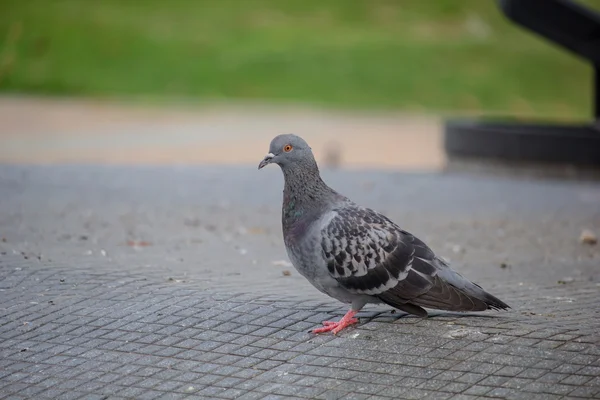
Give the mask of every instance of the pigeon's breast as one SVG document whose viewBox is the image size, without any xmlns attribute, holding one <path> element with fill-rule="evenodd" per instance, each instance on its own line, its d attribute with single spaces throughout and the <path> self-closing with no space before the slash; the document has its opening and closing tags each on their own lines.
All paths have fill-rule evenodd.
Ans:
<svg viewBox="0 0 600 400">
<path fill-rule="evenodd" d="M 284 238 L 289 257 L 295 267 L 301 274 L 312 282 L 315 279 L 320 275 L 321 266 L 325 261 L 320 253 L 321 251 L 319 237 L 318 237 L 316 224 L 311 224 L 311 227 L 303 226 L 297 226 L 293 227 L 289 230 Z"/>
<path fill-rule="evenodd" d="M 329 274 L 321 245 L 322 239 L 322 227 L 327 225 L 336 213 L 327 213 L 302 229 L 302 235 L 286 236 L 285 241 L 288 254 L 290 260 L 298 272 L 308 280 L 314 286 L 322 292 L 345 302 L 352 300 L 344 296 L 340 297 L 339 291 L 341 288 L 338 282 Z M 292 227 L 290 233 L 295 231 Z"/>
</svg>

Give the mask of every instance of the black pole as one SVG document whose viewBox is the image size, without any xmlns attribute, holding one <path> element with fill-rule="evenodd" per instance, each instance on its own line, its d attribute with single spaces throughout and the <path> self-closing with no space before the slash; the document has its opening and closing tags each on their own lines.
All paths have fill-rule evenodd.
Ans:
<svg viewBox="0 0 600 400">
<path fill-rule="evenodd" d="M 593 72 L 594 76 L 592 79 L 595 81 L 593 89 L 594 90 L 593 94 L 594 100 L 593 98 L 594 106 L 594 115 L 596 124 L 600 123 L 600 64 L 596 64 L 593 66 L 594 70 Z"/>
</svg>

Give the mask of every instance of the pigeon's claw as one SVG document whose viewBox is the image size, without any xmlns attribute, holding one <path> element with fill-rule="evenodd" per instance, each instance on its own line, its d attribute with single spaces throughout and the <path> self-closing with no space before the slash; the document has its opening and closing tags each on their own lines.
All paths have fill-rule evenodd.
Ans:
<svg viewBox="0 0 600 400">
<path fill-rule="evenodd" d="M 358 312 L 350 309 L 339 322 L 331 321 L 323 321 L 323 327 L 313 329 L 312 332 L 316 334 L 321 333 L 332 331 L 334 335 L 335 335 L 347 327 L 359 322 L 359 320 L 353 316 Z"/>
<path fill-rule="evenodd" d="M 335 321 L 324 321 L 322 322 L 323 326 L 337 325 L 339 323 Z"/>
<path fill-rule="evenodd" d="M 335 323 L 325 325 L 324 327 L 318 328 L 313 329 L 312 332 L 316 334 L 332 331 L 335 336 L 338 333 L 342 330 L 351 325 L 355 324 L 359 322 L 357 318 L 353 318 L 343 323 L 342 321 L 338 322 L 334 322 Z M 331 322 L 333 321 L 325 321 L 327 322 Z"/>
</svg>

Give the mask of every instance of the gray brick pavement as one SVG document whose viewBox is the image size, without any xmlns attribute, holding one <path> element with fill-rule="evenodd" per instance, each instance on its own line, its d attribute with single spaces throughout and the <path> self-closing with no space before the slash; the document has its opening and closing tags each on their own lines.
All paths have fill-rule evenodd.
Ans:
<svg viewBox="0 0 600 400">
<path fill-rule="evenodd" d="M 573 302 L 578 307 L 564 307 L 565 303 L 544 304 L 545 313 L 533 315 L 526 311 L 469 316 L 441 313 L 424 320 L 386 311 L 363 313 L 360 326 L 337 337 L 307 333 L 325 315 L 343 315 L 344 307 L 307 301 L 302 304 L 264 299 L 259 295 L 226 295 L 208 290 L 199 291 L 192 285 L 171 285 L 124 272 L 94 273 L 46 266 L 12 267 L 20 262 L 16 255 L 1 258 L 1 304 L 3 315 L 0 331 L 1 393 L 6 398 L 241 398 L 278 398 L 289 396 L 300 398 L 468 398 L 472 396 L 512 398 L 600 397 L 600 322 L 597 318 L 598 290 L 595 284 L 578 284 Z M 548 287 L 538 291 L 538 297 L 568 297 L 574 289 Z"/>
<path fill-rule="evenodd" d="M 349 399 L 429 398 L 468 399 L 481 397 L 515 399 L 600 398 L 600 295 L 597 247 L 583 247 L 576 241 L 579 228 L 599 221 L 600 186 L 592 183 L 526 182 L 499 180 L 488 182 L 451 176 L 361 175 L 382 188 L 356 196 L 375 197 L 380 209 L 449 187 L 471 188 L 470 192 L 448 191 L 448 198 L 415 205 L 413 210 L 431 208 L 433 212 L 411 217 L 409 211 L 391 211 L 395 216 L 439 235 L 432 238 L 451 258 L 469 260 L 461 270 L 515 307 L 511 312 L 468 315 L 435 312 L 425 320 L 371 307 L 360 314 L 361 324 L 337 337 L 312 335 L 307 331 L 324 319 L 344 314 L 345 307 L 317 294 L 294 274 L 283 277 L 280 266 L 270 263 L 283 257 L 277 237 L 277 206 L 269 206 L 271 189 L 247 195 L 248 213 L 235 197 L 262 185 L 249 175 L 224 173 L 231 184 L 212 169 L 148 170 L 58 167 L 45 169 L 1 167 L 0 178 L 0 396 L 4 398 L 67 399 L 168 398 L 269 399 L 286 398 Z M 509 267 L 500 269 L 495 248 L 511 247 Z M 443 247 L 447 239 L 467 249 L 465 254 Z M 219 182 L 210 193 L 195 187 L 212 180 Z M 382 185 L 386 180 L 404 182 L 404 188 Z M 331 175 L 351 188 L 342 172 Z M 149 242 L 137 248 L 127 245 L 128 240 Z M 228 192 L 233 200 L 227 206 L 221 203 Z M 549 244 L 535 246 L 537 238 Z M 240 227 L 257 233 L 240 233 Z M 501 243 L 489 245 L 492 236 Z M 504 236 L 497 238 L 499 225 Z"/>
</svg>

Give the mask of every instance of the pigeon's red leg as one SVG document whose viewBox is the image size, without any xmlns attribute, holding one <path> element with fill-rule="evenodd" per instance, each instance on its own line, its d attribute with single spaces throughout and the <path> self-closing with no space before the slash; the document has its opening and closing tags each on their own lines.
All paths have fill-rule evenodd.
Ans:
<svg viewBox="0 0 600 400">
<path fill-rule="evenodd" d="M 340 332 L 340 331 L 349 326 L 358 323 L 359 321 L 358 319 L 353 317 L 359 312 L 351 309 L 341 318 L 340 322 L 328 321 L 324 321 L 323 324 L 324 326 L 321 328 L 317 328 L 312 331 L 314 333 L 322 333 L 332 331 L 334 335 Z"/>
</svg>

